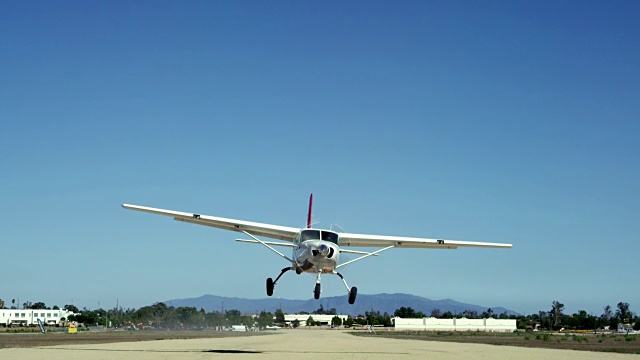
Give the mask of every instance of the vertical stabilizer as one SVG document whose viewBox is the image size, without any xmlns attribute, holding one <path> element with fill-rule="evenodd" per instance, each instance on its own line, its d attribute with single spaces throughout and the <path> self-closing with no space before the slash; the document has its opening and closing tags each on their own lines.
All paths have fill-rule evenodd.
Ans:
<svg viewBox="0 0 640 360">
<path fill-rule="evenodd" d="M 313 198 L 313 194 L 310 195 L 309 204 L 308 214 L 307 223 L 307 228 L 311 228 L 312 220 L 312 210 Z"/>
</svg>

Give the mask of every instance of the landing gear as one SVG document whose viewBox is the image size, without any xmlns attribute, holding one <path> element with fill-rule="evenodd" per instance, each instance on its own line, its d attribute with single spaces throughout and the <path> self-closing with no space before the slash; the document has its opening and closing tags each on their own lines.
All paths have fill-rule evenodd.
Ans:
<svg viewBox="0 0 640 360">
<path fill-rule="evenodd" d="M 274 283 L 272 279 L 273 278 L 268 278 L 266 282 L 266 291 L 268 296 L 272 296 L 273 295 Z"/>
<path fill-rule="evenodd" d="M 349 288 L 349 287 L 344 278 L 340 273 L 336 272 L 335 271 L 336 276 L 337 274 L 343 282 L 348 291 L 349 296 L 348 299 L 348 303 L 350 304 L 354 304 L 356 299 L 357 293 L 357 288 L 355 287 Z"/>
<path fill-rule="evenodd" d="M 357 287 L 352 287 L 350 291 L 349 290 L 349 294 L 348 303 L 353 305 L 356 299 L 357 293 Z"/>
<path fill-rule="evenodd" d="M 320 298 L 321 288 L 321 283 L 320 285 L 321 277 L 321 271 L 319 271 L 317 275 L 316 284 L 314 290 L 314 297 L 315 299 L 319 299 Z"/>
<path fill-rule="evenodd" d="M 266 291 L 268 296 L 272 296 L 273 294 L 274 287 L 276 283 L 284 273 L 288 271 L 294 269 L 290 267 L 286 267 L 288 268 L 283 268 L 278 276 L 275 280 L 272 280 L 272 278 L 268 278 L 266 282 Z"/>
</svg>

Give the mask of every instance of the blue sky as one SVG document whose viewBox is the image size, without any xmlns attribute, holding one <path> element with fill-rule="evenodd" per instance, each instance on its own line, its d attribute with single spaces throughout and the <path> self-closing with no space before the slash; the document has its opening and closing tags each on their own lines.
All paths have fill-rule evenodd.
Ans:
<svg viewBox="0 0 640 360">
<path fill-rule="evenodd" d="M 119 206 L 128 203 L 292 226 L 304 226 L 309 193 L 314 192 L 317 227 L 338 224 L 348 232 L 514 243 L 511 250 L 471 249 L 440 251 L 400 249 L 348 266 L 343 275 L 362 293 L 410 293 L 434 299 L 444 298 L 527 313 L 550 309 L 552 300 L 562 301 L 570 312 L 582 309 L 599 315 L 605 305 L 626 301 L 639 313 L 636 258 L 640 250 L 639 135 L 640 93 L 640 26 L 636 18 L 640 5 L 631 1 L 466 2 L 462 1 L 370 2 L 145 1 L 43 2 L 6 3 L 0 13 L 0 192 L 0 232 L 3 242 L 1 299 L 96 307 L 138 307 L 162 300 L 207 295 L 265 298 L 264 282 L 287 264 L 261 247 L 233 242 L 237 233 L 175 222 L 168 218 L 126 211 Z M 274 296 L 303 299 L 312 297 L 313 277 L 286 275 L 278 284 Z M 324 276 L 323 296 L 346 295 L 340 279 Z"/>
</svg>

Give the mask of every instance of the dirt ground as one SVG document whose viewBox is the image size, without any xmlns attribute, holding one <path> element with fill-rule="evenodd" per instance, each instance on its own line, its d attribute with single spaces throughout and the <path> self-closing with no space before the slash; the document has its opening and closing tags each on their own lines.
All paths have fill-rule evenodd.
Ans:
<svg viewBox="0 0 640 360">
<path fill-rule="evenodd" d="M 244 332 L 226 332 L 184 331 L 112 331 L 100 332 L 82 331 L 75 334 L 69 334 L 62 332 L 49 332 L 43 335 L 39 332 L 21 333 L 0 333 L 0 349 L 5 348 L 22 348 L 48 346 L 62 345 L 95 344 L 133 342 L 161 340 L 192 339 L 230 337 L 260 335 L 266 333 Z"/>
</svg>

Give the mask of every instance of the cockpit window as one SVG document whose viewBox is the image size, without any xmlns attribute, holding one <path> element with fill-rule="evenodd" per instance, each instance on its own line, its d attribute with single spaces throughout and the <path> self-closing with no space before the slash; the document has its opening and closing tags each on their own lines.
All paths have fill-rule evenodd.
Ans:
<svg viewBox="0 0 640 360">
<path fill-rule="evenodd" d="M 338 234 L 332 232 L 326 231 L 322 231 L 322 240 L 328 241 L 338 245 Z"/>
<path fill-rule="evenodd" d="M 302 242 L 308 240 L 319 240 L 320 238 L 320 231 L 318 230 L 303 230 L 301 233 L 301 240 Z"/>
</svg>

